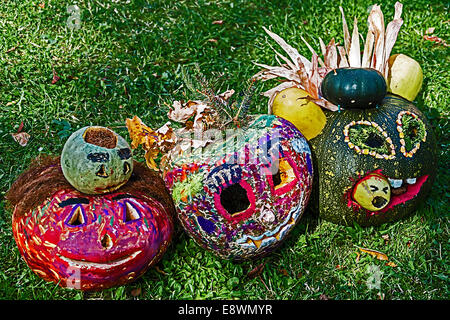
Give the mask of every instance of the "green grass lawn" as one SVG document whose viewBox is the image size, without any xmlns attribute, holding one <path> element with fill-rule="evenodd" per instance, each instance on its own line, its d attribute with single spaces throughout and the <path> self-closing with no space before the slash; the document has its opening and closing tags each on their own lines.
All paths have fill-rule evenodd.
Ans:
<svg viewBox="0 0 450 320">
<path fill-rule="evenodd" d="M 250 1 L 175 1 L 159 0 L 143 1 L 11 0 L 0 4 L 0 194 L 1 198 L 20 174 L 38 154 L 59 155 L 70 132 L 87 125 L 109 126 L 129 140 L 124 120 L 137 114 L 148 126 L 157 127 L 167 122 L 165 102 L 182 98 L 186 91 L 181 71 L 189 73 L 197 63 L 206 77 L 222 72 L 226 81 L 221 82 L 221 89 L 243 90 L 248 79 L 259 70 L 252 62 L 275 64 L 274 55 L 262 26 L 270 27 L 306 56 L 311 56 L 299 37 L 304 37 L 319 51 L 318 36 L 328 42 L 333 36 L 342 43 L 342 26 L 338 6 L 343 5 L 348 22 L 358 17 L 360 32 L 365 35 L 369 1 L 258 0 Z M 0 202 L 0 299 L 7 299 L 241 299 L 433 299 L 449 299 L 449 218 L 448 214 L 449 182 L 448 162 L 450 81 L 448 47 L 422 39 L 426 30 L 433 26 L 435 35 L 449 42 L 449 4 L 442 1 L 404 1 L 403 25 L 393 52 L 407 54 L 420 62 L 424 72 L 424 85 L 415 102 L 431 122 L 438 143 L 439 157 L 438 176 L 430 195 L 413 216 L 398 222 L 367 228 L 338 226 L 322 220 L 307 212 L 282 246 L 270 256 L 257 261 L 238 263 L 222 260 L 200 248 L 180 230 L 162 260 L 135 283 L 95 293 L 83 293 L 62 288 L 42 280 L 30 270 L 20 256 L 12 235 L 11 214 L 4 201 Z M 81 10 L 80 29 L 67 28 L 67 6 L 77 4 Z M 16 132 L 23 120 L 23 130 L 32 136 L 24 148 L 13 140 L 10 133 Z M 384 252 L 395 267 L 359 251 L 358 246 Z M 393 18 L 395 1 L 379 1 L 387 22 Z M 255 96 L 251 112 L 266 112 L 267 98 Z M 379 269 L 380 289 L 370 289 L 367 285 L 373 278 L 373 268 Z M 276 82 L 258 83 L 256 93 L 269 89 Z M 52 84 L 53 70 L 61 79 Z M 251 271 L 258 266 L 262 268 L 259 276 Z M 137 160 L 142 161 L 142 153 L 136 152 Z M 212 24 L 217 20 L 223 20 L 223 24 Z"/>
</svg>

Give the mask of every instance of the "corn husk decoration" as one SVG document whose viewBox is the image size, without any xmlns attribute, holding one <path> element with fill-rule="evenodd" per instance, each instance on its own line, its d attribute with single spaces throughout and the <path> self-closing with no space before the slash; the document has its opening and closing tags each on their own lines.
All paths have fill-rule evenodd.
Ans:
<svg viewBox="0 0 450 320">
<path fill-rule="evenodd" d="M 309 45 L 303 37 L 300 37 L 312 54 L 311 61 L 299 54 L 298 50 L 294 48 L 278 35 L 263 27 L 265 31 L 286 53 L 288 58 L 274 49 L 279 66 L 273 66 L 257 63 L 254 63 L 264 69 L 254 75 L 252 79 L 264 81 L 279 78 L 284 78 L 281 84 L 261 94 L 269 98 L 268 107 L 269 114 L 272 114 L 272 105 L 276 95 L 284 89 L 295 87 L 302 89 L 309 93 L 310 97 L 306 97 L 323 108 L 333 111 L 337 111 L 338 107 L 321 97 L 319 90 L 321 82 L 327 73 L 334 69 L 346 67 L 365 68 L 373 68 L 383 74 L 386 79 L 388 75 L 388 60 L 403 21 L 401 17 L 403 4 L 396 2 L 394 18 L 385 29 L 383 14 L 379 5 L 373 5 L 367 21 L 369 27 L 364 45 L 363 53 L 361 58 L 359 34 L 356 17 L 354 21 L 351 36 L 345 17 L 343 8 L 339 7 L 342 14 L 344 45 L 338 45 L 333 37 L 327 46 L 320 37 L 319 40 L 320 47 L 323 58 L 320 58 L 313 48 Z"/>
</svg>

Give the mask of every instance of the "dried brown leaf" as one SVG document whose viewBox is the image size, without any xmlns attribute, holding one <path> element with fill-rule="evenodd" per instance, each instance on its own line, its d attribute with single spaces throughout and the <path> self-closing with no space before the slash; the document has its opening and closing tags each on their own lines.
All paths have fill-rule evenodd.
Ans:
<svg viewBox="0 0 450 320">
<path fill-rule="evenodd" d="M 368 68 L 371 66 L 372 54 L 374 43 L 374 35 L 373 31 L 369 25 L 369 28 L 364 46 L 363 57 L 362 56 L 361 67 L 364 68 Z"/>
<path fill-rule="evenodd" d="M 331 69 L 335 69 L 338 68 L 338 55 L 336 45 L 334 38 L 332 38 L 332 39 L 326 48 L 326 53 L 324 57 L 325 63 L 326 66 Z"/>
<path fill-rule="evenodd" d="M 342 68 L 349 67 L 349 65 L 348 61 L 346 57 L 346 53 L 344 47 L 340 46 L 337 46 L 338 51 L 340 60 L 338 64 L 339 68 Z"/>
<path fill-rule="evenodd" d="M 132 295 L 130 296 L 136 297 L 140 295 L 141 295 L 142 291 L 143 290 L 139 287 L 137 288 L 136 288 L 132 290 L 131 290 L 130 294 Z"/>
<path fill-rule="evenodd" d="M 28 133 L 24 132 L 20 132 L 16 133 L 11 133 L 12 136 L 14 140 L 18 143 L 23 147 L 25 147 L 27 144 L 29 140 L 30 136 Z"/>
<path fill-rule="evenodd" d="M 265 266 L 265 263 L 261 263 L 248 272 L 247 277 L 251 279 L 255 278 L 261 275 L 262 272 Z"/>
</svg>

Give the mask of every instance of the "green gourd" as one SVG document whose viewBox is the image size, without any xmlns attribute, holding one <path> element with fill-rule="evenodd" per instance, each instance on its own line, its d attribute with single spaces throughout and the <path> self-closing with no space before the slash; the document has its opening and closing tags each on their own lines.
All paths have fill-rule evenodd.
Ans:
<svg viewBox="0 0 450 320">
<path fill-rule="evenodd" d="M 114 191 L 127 182 L 132 173 L 133 167 L 132 153 L 129 145 L 125 139 L 108 128 L 95 126 L 91 126 L 82 128 L 72 134 L 65 143 L 61 156 L 61 165 L 64 176 L 73 187 L 79 191 L 88 194 L 99 194 Z"/>
<path fill-rule="evenodd" d="M 324 78 L 321 85 L 321 92 L 324 98 L 336 105 L 346 109 L 366 109 L 375 107 L 385 97 L 387 90 L 386 82 L 382 74 L 375 69 L 367 68 L 339 68 L 331 71 Z"/>
</svg>

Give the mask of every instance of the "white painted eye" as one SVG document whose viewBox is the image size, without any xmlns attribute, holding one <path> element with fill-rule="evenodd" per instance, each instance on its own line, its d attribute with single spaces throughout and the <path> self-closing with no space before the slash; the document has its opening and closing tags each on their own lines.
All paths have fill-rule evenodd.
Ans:
<svg viewBox="0 0 450 320">
<path fill-rule="evenodd" d="M 407 181 L 406 182 L 409 184 L 415 184 L 416 182 L 416 178 L 409 178 L 405 180 Z"/>
</svg>

